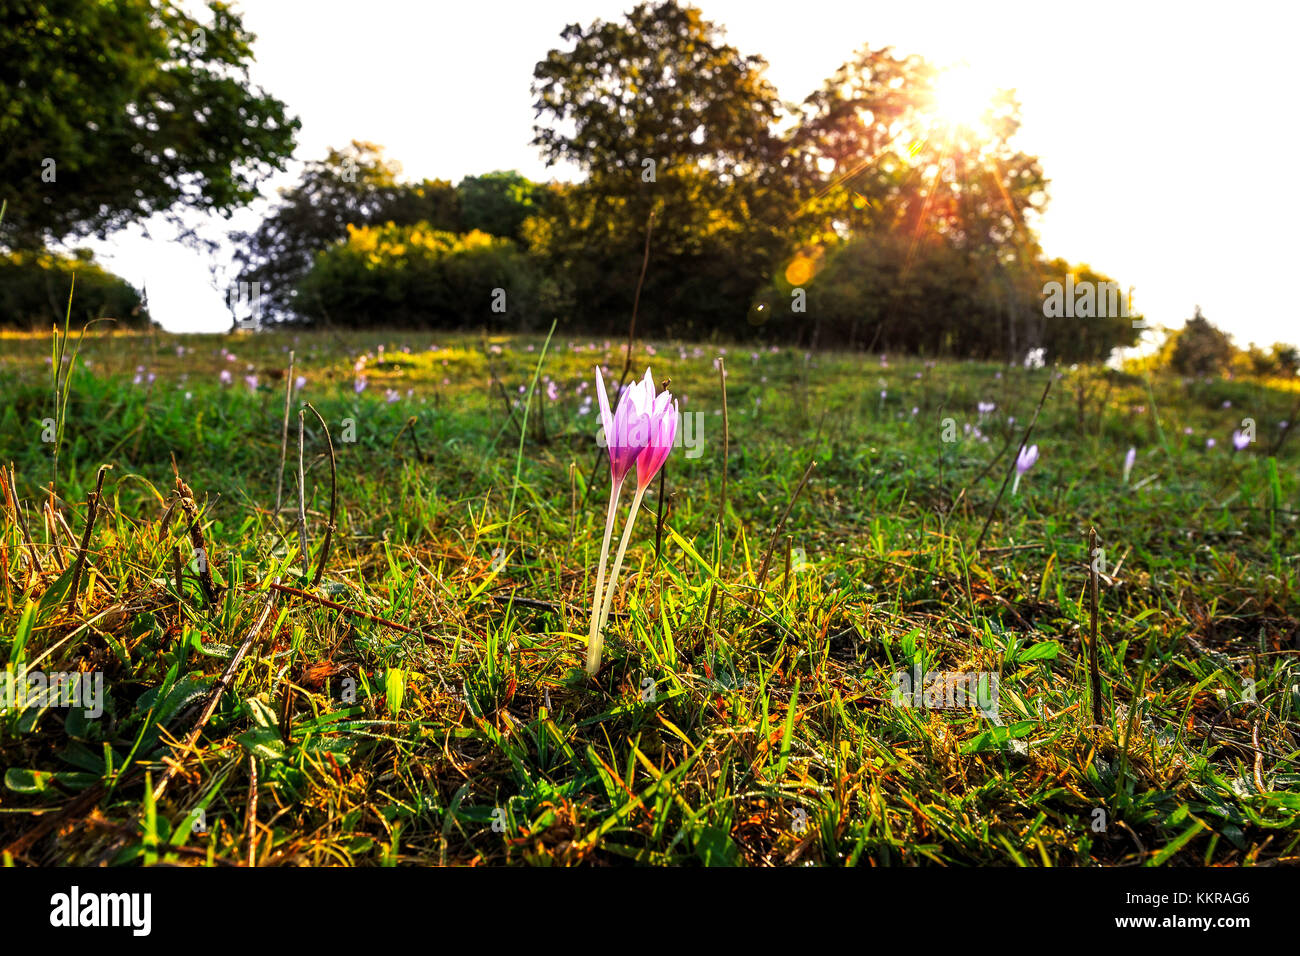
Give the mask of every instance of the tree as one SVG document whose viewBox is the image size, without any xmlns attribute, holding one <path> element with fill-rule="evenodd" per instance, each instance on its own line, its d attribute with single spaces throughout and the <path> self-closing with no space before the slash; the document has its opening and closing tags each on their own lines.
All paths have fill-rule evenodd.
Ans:
<svg viewBox="0 0 1300 956">
<path fill-rule="evenodd" d="M 307 163 L 296 185 L 281 192 L 280 200 L 253 232 L 233 234 L 239 282 L 258 283 L 264 320 L 290 321 L 303 310 L 298 307 L 299 285 L 319 252 L 349 236 L 349 226 L 368 226 L 390 222 L 403 227 L 425 222 L 432 230 L 461 232 L 460 200 L 449 181 L 399 182 L 400 164 L 384 158 L 382 146 L 354 140 L 347 149 L 330 149 L 324 160 Z"/>
<path fill-rule="evenodd" d="M 1020 125 L 1019 104 L 1008 90 L 995 94 L 981 117 L 970 123 L 954 123 L 936 111 L 936 69 L 918 56 L 898 57 L 889 50 L 864 47 L 803 102 L 801 119 L 790 135 L 790 172 L 802 195 L 816 198 L 805 210 L 816 217 L 823 234 L 850 235 L 884 228 L 915 237 L 927 232 L 943 235 L 955 246 L 987 259 L 983 267 L 992 279 L 998 264 L 1032 264 L 1041 251 L 1026 216 L 1045 209 L 1048 184 L 1037 158 L 1015 150 L 1010 143 Z"/>
<path fill-rule="evenodd" d="M 538 185 L 512 170 L 491 172 L 482 175 L 465 177 L 455 188 L 460 207 L 463 231 L 480 231 L 493 235 L 514 240 L 519 239 L 524 220 L 540 211 L 538 202 L 545 194 Z"/>
<path fill-rule="evenodd" d="M 703 331 L 743 328 L 750 296 L 765 280 L 771 261 L 787 245 L 786 221 L 793 208 L 789 189 L 778 177 L 782 141 L 772 132 L 781 107 L 775 91 L 764 77 L 765 62 L 723 43 L 721 30 L 693 8 L 668 0 L 636 6 L 622 21 L 567 26 L 560 36 L 572 47 L 552 50 L 534 69 L 536 124 L 534 142 L 548 162 L 572 161 L 588 175 L 584 182 L 561 190 L 545 222 L 532 221 L 527 231 L 533 249 L 550 259 L 553 269 L 582 291 L 574 300 L 576 321 L 591 326 L 622 326 L 631 311 L 650 217 L 654 216 L 651 264 L 639 306 L 647 328 L 666 332 L 664 322 L 692 315 Z"/>
<path fill-rule="evenodd" d="M 1204 317 L 1198 304 L 1194 309 L 1194 314 L 1174 336 L 1171 345 L 1166 346 L 1169 366 L 1184 375 L 1202 375 L 1215 374 L 1230 366 L 1235 350 L 1228 335 L 1216 327 Z"/>
<path fill-rule="evenodd" d="M 0 13 L 0 104 L 0 179 L 8 205 L 0 239 L 12 248 L 35 248 L 67 237 L 102 236 L 122 226 L 164 212 L 178 217 L 181 209 L 226 213 L 256 197 L 258 184 L 273 171 L 285 168 L 300 123 L 287 115 L 285 104 L 249 83 L 253 36 L 244 30 L 239 16 L 218 0 L 205 4 L 211 22 L 195 19 L 167 0 L 155 4 L 144 0 L 10 0 Z"/>
<path fill-rule="evenodd" d="M 660 166 L 699 165 L 729 175 L 748 175 L 767 162 L 774 140 L 771 127 L 779 115 L 778 95 L 763 75 L 767 65 L 761 57 L 743 55 L 721 41 L 721 29 L 703 18 L 698 9 L 665 0 L 636 6 L 621 24 L 597 20 L 588 29 L 572 23 L 561 32 L 561 39 L 574 42 L 571 50 L 552 50 L 535 66 L 533 88 L 536 117 L 549 117 L 549 124 L 534 126 L 534 141 L 549 164 L 569 160 L 594 177 L 620 176 L 624 181 L 639 181 L 646 159 Z"/>
</svg>

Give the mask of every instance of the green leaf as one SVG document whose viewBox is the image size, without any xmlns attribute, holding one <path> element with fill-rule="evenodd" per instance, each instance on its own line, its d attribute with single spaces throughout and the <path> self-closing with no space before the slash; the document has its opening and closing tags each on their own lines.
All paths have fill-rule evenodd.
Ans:
<svg viewBox="0 0 1300 956">
<path fill-rule="evenodd" d="M 385 675 L 385 688 L 389 713 L 394 717 L 398 716 L 404 698 L 405 688 L 405 671 L 397 668 L 390 668 Z"/>
<path fill-rule="evenodd" d="M 1059 654 L 1060 646 L 1056 641 L 1043 641 L 1028 646 L 1019 652 L 1016 657 L 1017 663 L 1024 663 L 1039 660 L 1055 660 Z"/>
<path fill-rule="evenodd" d="M 11 768 L 6 771 L 4 781 L 7 789 L 21 793 L 40 793 L 46 790 L 55 775 L 49 772 L 18 768 Z"/>
<path fill-rule="evenodd" d="M 695 836 L 695 851 L 697 856 L 705 866 L 737 866 L 740 858 L 739 850 L 727 831 L 717 827 L 705 827 Z"/>
<path fill-rule="evenodd" d="M 285 754 L 285 746 L 277 728 L 271 727 L 256 727 L 236 737 L 236 741 L 251 755 L 262 759 L 275 761 L 282 760 Z"/>
</svg>

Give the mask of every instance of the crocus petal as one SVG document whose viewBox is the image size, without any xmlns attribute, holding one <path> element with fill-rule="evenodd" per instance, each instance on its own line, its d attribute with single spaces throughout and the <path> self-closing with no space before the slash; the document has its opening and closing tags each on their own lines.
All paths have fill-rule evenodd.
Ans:
<svg viewBox="0 0 1300 956">
<path fill-rule="evenodd" d="M 613 428 L 613 420 L 605 387 L 600 369 L 596 366 L 596 374 L 597 388 L 602 425 L 605 431 L 607 445 L 611 439 Z"/>
<path fill-rule="evenodd" d="M 656 401 L 658 413 L 652 420 L 652 440 L 636 459 L 638 488 L 644 489 L 659 471 L 672 450 L 677 428 L 678 416 L 678 407 L 676 401 L 670 406 L 663 402 L 663 408 L 658 408 L 661 403 Z"/>
</svg>

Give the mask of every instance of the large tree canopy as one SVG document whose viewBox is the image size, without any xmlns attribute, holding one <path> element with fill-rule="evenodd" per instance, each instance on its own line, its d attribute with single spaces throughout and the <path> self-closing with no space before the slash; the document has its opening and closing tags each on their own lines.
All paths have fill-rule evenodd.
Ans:
<svg viewBox="0 0 1300 956">
<path fill-rule="evenodd" d="M 213 0 L 202 19 L 191 17 L 173 3 L 142 0 L 11 0 L 0 7 L 0 186 L 8 206 L 0 237 L 10 247 L 35 248 L 53 240 L 99 235 L 154 214 L 188 209 L 227 212 L 254 199 L 260 182 L 289 159 L 299 123 L 286 114 L 285 104 L 249 83 L 253 38 L 227 4 Z"/>
<path fill-rule="evenodd" d="M 721 40 L 721 29 L 703 18 L 699 10 L 670 1 L 638 5 L 620 22 L 596 21 L 587 28 L 572 23 L 560 35 L 571 49 L 552 49 L 534 70 L 535 115 L 547 121 L 534 127 L 534 141 L 548 162 L 572 161 L 594 178 L 620 173 L 639 177 L 644 163 L 701 165 L 721 173 L 745 175 L 767 161 L 773 141 L 772 127 L 781 107 L 775 90 L 763 76 L 767 63 L 759 56 L 744 56 Z"/>
<path fill-rule="evenodd" d="M 894 229 L 916 236 L 928 231 L 944 236 L 955 246 L 1008 263 L 1032 261 L 1040 251 L 1025 216 L 1045 208 L 1047 183 L 1037 158 L 1016 150 L 1010 143 L 1019 127 L 1019 107 L 1010 91 L 999 92 L 976 123 L 952 124 L 935 110 L 936 70 L 920 57 L 899 58 L 889 50 L 864 47 L 803 102 L 800 122 L 791 136 L 791 166 L 796 184 L 819 199 L 810 209 L 822 217 L 822 226 L 847 234 Z"/>
<path fill-rule="evenodd" d="M 590 325 L 621 326 L 632 309 L 647 227 L 653 213 L 652 265 L 641 304 L 649 330 L 686 332 L 683 321 L 691 322 L 695 333 L 744 324 L 750 297 L 786 244 L 795 195 L 776 174 L 784 145 L 774 131 L 782 105 L 764 75 L 766 62 L 723 43 L 722 30 L 694 9 L 668 0 L 637 6 L 620 21 L 567 26 L 561 35 L 567 47 L 550 51 L 534 70 L 535 143 L 549 163 L 565 161 L 579 165 L 588 178 L 563 190 L 543 223 L 534 222 L 528 238 L 564 284 L 582 293 L 574 298 L 575 320 Z"/>
</svg>

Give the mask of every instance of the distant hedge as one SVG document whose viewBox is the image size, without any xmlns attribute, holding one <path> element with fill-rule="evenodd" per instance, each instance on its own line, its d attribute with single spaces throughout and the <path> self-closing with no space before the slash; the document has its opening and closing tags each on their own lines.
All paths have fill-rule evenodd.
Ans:
<svg viewBox="0 0 1300 956">
<path fill-rule="evenodd" d="M 0 327 L 47 330 L 55 322 L 61 327 L 68 313 L 69 293 L 76 281 L 71 307 L 71 324 L 79 328 L 92 319 L 112 318 L 122 327 L 145 327 L 150 323 L 139 293 L 123 279 L 108 272 L 95 262 L 89 250 L 76 250 L 71 256 L 50 252 L 0 254 Z"/>
<path fill-rule="evenodd" d="M 390 223 L 381 226 L 349 227 L 348 239 L 319 252 L 311 269 L 298 286 L 300 311 L 309 321 L 360 326 L 484 327 L 517 330 L 540 325 L 552 296 L 534 261 L 511 241 L 475 231 L 460 235 L 437 230 L 426 224 L 400 226 Z"/>
</svg>

